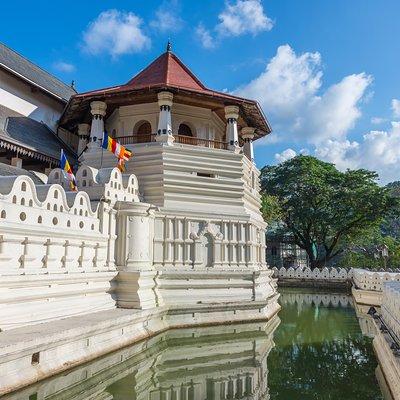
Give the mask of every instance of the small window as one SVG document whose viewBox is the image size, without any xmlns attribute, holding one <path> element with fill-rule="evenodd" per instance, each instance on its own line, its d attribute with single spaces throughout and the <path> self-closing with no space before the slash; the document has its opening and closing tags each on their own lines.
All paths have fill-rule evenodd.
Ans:
<svg viewBox="0 0 400 400">
<path fill-rule="evenodd" d="M 197 172 L 197 176 L 202 177 L 214 178 L 216 176 L 213 174 L 207 173 Z"/>
<path fill-rule="evenodd" d="M 25 193 L 26 189 L 26 182 L 22 182 L 21 187 L 21 191 L 24 191 Z"/>
<path fill-rule="evenodd" d="M 4 210 L 2 211 L 1 212 L 1 218 L 4 219 L 6 218 L 6 211 Z"/>
<path fill-rule="evenodd" d="M 192 137 L 193 136 L 191 128 L 186 124 L 182 123 L 183 124 L 180 124 L 178 131 L 178 135 L 184 136 L 188 136 Z"/>
<path fill-rule="evenodd" d="M 40 225 L 42 222 L 42 216 L 39 216 L 37 221 Z"/>
<path fill-rule="evenodd" d="M 40 360 L 40 353 L 38 352 L 34 352 L 36 353 L 33 353 L 31 360 L 31 364 L 34 365 L 35 365 L 39 364 Z"/>
</svg>

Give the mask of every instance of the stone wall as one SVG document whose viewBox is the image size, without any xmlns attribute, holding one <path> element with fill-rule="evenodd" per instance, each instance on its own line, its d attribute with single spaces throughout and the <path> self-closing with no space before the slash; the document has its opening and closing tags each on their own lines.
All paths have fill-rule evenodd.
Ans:
<svg viewBox="0 0 400 400">
<path fill-rule="evenodd" d="M 400 271 L 396 272 L 380 271 L 370 271 L 363 269 L 354 269 L 354 278 L 353 276 L 354 283 L 357 289 L 372 291 L 381 292 L 383 291 L 384 283 L 394 281 L 400 281 Z"/>
<path fill-rule="evenodd" d="M 400 281 L 392 281 L 390 282 L 385 282 L 383 285 L 383 291 L 381 313 L 383 319 L 388 328 L 396 335 L 400 341 Z"/>
<path fill-rule="evenodd" d="M 137 183 L 134 177 L 123 178 L 117 169 L 96 170 L 83 167 L 77 172 L 77 178 L 83 187 L 83 180 L 87 179 L 87 191 L 73 192 L 64 190 L 69 186 L 61 170 L 53 170 L 49 177 L 49 184 L 36 186 L 28 176 L 8 177 L 0 177 L 0 329 L 5 330 L 24 325 L 113 308 L 115 303 L 110 294 L 111 282 L 117 273 L 114 260 L 115 228 L 116 213 L 114 206 L 119 199 L 137 200 Z"/>
</svg>

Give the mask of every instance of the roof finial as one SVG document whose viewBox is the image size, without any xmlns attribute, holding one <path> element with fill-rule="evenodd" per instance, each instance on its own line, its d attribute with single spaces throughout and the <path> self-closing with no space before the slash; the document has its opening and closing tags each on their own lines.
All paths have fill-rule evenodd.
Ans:
<svg viewBox="0 0 400 400">
<path fill-rule="evenodd" d="M 72 89 L 75 89 L 75 82 L 73 79 L 71 82 L 71 85 L 70 85 Z"/>
<path fill-rule="evenodd" d="M 171 52 L 172 50 L 172 45 L 170 39 L 168 39 L 167 47 L 166 51 L 167 49 L 167 52 Z"/>
</svg>

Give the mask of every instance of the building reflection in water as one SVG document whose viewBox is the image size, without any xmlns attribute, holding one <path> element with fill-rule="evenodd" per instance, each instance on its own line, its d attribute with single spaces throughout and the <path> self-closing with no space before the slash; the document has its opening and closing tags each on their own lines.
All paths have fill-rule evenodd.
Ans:
<svg viewBox="0 0 400 400">
<path fill-rule="evenodd" d="M 15 393 L 5 396 L 5 400 L 172 400 L 229 400 L 288 399 L 321 398 L 328 393 L 344 400 L 360 398 L 374 400 L 380 398 L 379 389 L 374 377 L 374 370 L 377 364 L 372 351 L 371 340 L 361 334 L 372 336 L 370 318 L 362 308 L 356 306 L 356 312 L 361 328 L 361 332 L 354 314 L 352 297 L 345 294 L 330 293 L 312 293 L 296 290 L 283 291 L 280 301 L 283 308 L 280 314 L 268 322 L 192 328 L 171 330 L 98 359 Z M 385 389 L 377 369 L 377 375 L 384 393 Z"/>
<path fill-rule="evenodd" d="M 4 397 L 8 400 L 86 400 L 90 399 L 103 400 L 182 400 L 257 399 L 269 399 L 267 380 L 267 357 L 274 345 L 273 334 L 280 321 L 277 316 L 267 323 L 263 322 L 173 330 L 164 333 L 93 361 L 89 363 Z"/>
</svg>

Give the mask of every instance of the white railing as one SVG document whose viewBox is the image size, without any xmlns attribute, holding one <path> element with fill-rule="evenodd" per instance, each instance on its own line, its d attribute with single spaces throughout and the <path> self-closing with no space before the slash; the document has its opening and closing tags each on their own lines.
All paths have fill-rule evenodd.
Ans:
<svg viewBox="0 0 400 400">
<path fill-rule="evenodd" d="M 318 269 L 318 268 L 311 270 L 311 268 L 296 268 L 290 267 L 288 268 L 282 267 L 279 269 L 275 267 L 271 269 L 274 271 L 273 276 L 279 280 L 287 280 L 322 281 L 329 281 L 334 282 L 342 281 L 340 282 L 350 281 L 353 277 L 353 269 L 337 268 L 331 268 L 325 267 L 322 269 Z"/>
</svg>

